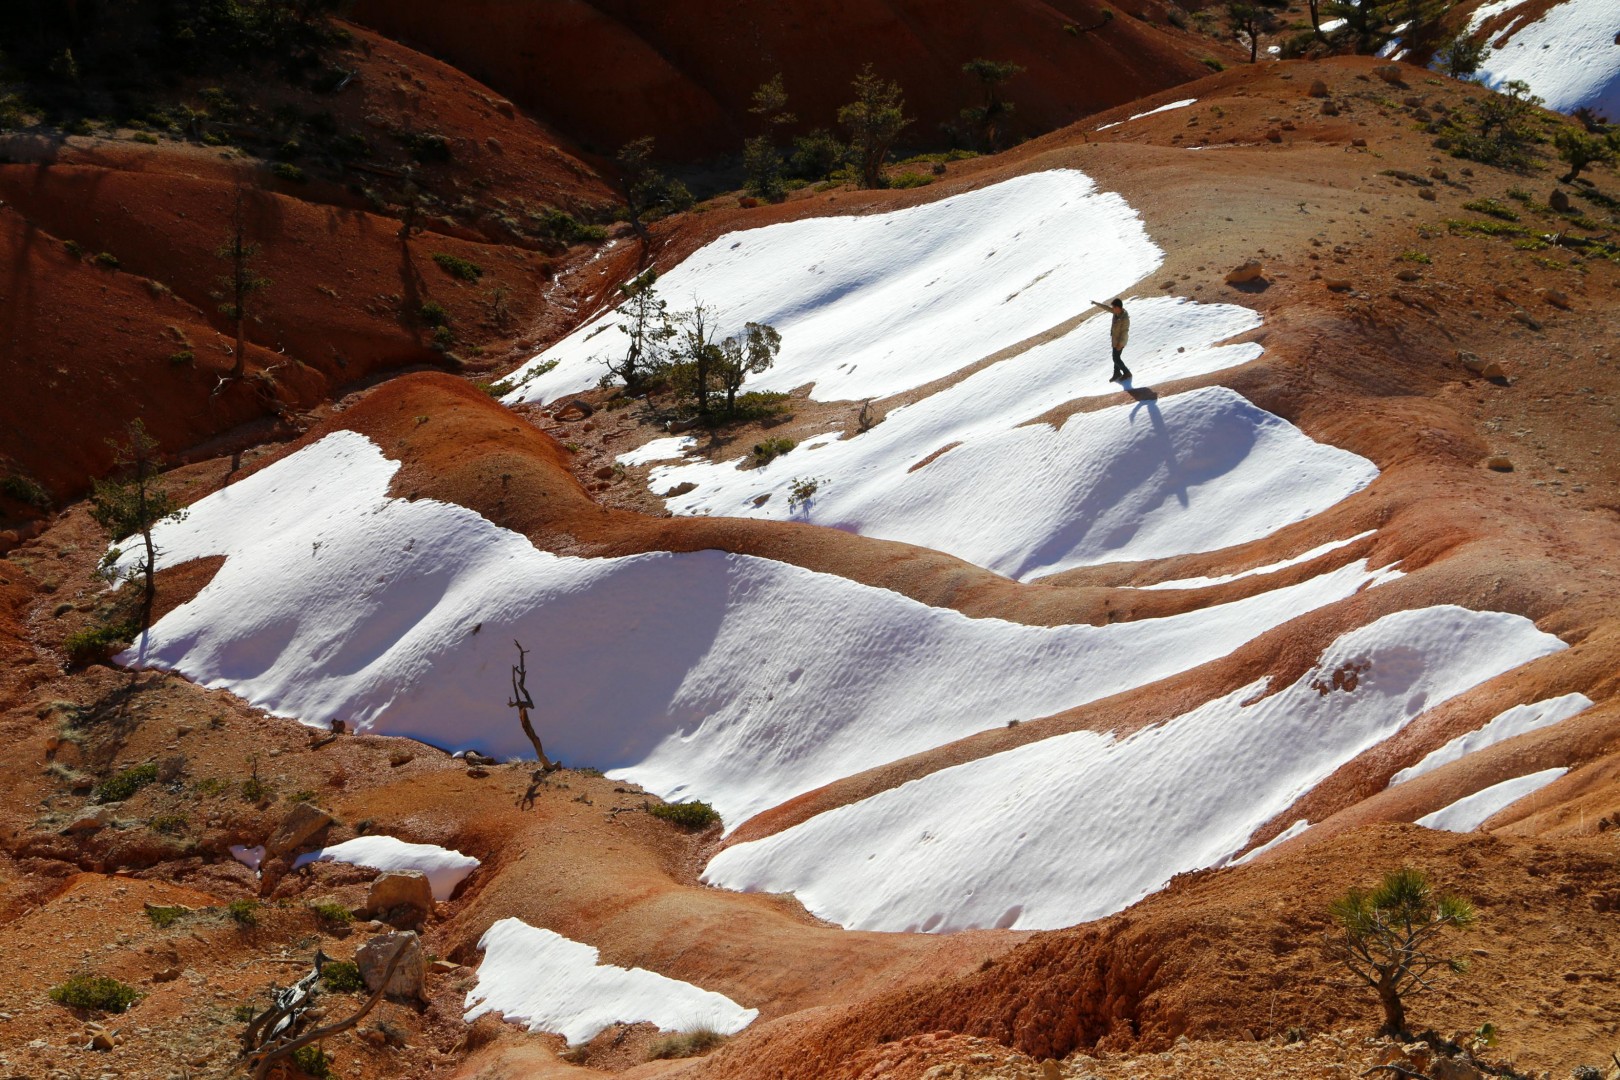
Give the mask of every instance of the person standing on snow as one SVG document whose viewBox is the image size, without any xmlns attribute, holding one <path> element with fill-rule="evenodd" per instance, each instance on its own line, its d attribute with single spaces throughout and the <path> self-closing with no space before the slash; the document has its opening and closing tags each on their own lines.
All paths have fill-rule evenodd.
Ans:
<svg viewBox="0 0 1620 1080">
<path fill-rule="evenodd" d="M 1122 360 L 1122 351 L 1128 342 L 1130 319 L 1120 299 L 1116 298 L 1107 303 L 1093 301 L 1094 306 L 1110 311 L 1112 315 L 1110 334 L 1111 338 L 1113 365 L 1113 373 L 1109 381 L 1125 382 L 1132 378 L 1132 373 Z"/>
</svg>

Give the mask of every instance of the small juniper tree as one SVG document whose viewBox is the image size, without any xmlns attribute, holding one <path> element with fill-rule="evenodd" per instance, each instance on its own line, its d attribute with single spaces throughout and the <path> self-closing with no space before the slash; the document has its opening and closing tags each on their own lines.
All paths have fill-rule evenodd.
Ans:
<svg viewBox="0 0 1620 1080">
<path fill-rule="evenodd" d="M 861 187 L 878 188 L 884 184 L 883 168 L 900 133 L 911 121 L 905 117 L 902 89 L 896 83 L 882 80 L 868 63 L 852 83 L 856 93 L 856 99 L 838 110 L 838 120 L 849 133 L 851 150 L 860 174 Z"/>
<path fill-rule="evenodd" d="M 1354 42 L 1357 53 L 1373 53 L 1391 37 L 1397 11 L 1397 0 L 1326 0 L 1324 10 L 1330 19 L 1342 20 L 1344 32 Z"/>
<path fill-rule="evenodd" d="M 773 132 L 796 121 L 796 116 L 787 110 L 788 99 L 782 77 L 779 72 L 773 78 L 756 89 L 749 112 L 763 118 L 769 130 L 746 141 L 744 151 L 744 166 L 749 194 L 776 202 L 786 194 L 782 176 L 784 161 Z"/>
<path fill-rule="evenodd" d="M 1257 62 L 1259 44 L 1262 36 L 1275 28 L 1276 20 L 1271 12 L 1257 3 L 1246 0 L 1232 0 L 1226 6 L 1226 20 L 1233 34 L 1247 41 L 1250 51 L 1250 64 Z"/>
<path fill-rule="evenodd" d="M 230 227 L 224 245 L 215 252 L 217 257 L 229 263 L 229 273 L 218 279 L 222 301 L 218 310 L 233 322 L 235 335 L 234 363 L 230 375 L 234 379 L 242 378 L 245 373 L 245 327 L 249 298 L 272 283 L 255 272 L 253 264 L 260 248 L 247 240 L 248 227 L 245 203 L 245 187 L 239 184 L 235 190 Z"/>
<path fill-rule="evenodd" d="M 1568 173 L 1560 178 L 1560 182 L 1572 183 L 1583 169 L 1591 165 L 1607 162 L 1612 159 L 1613 152 L 1604 138 L 1571 128 L 1564 128 L 1555 133 L 1553 141 L 1560 159 L 1570 166 Z"/>
<path fill-rule="evenodd" d="M 121 445 L 110 440 L 122 477 L 95 481 L 91 497 L 91 516 L 116 542 L 138 534 L 144 551 L 130 576 L 142 580 L 143 590 L 139 630 L 144 631 L 149 626 L 155 598 L 155 564 L 160 551 L 153 540 L 153 529 L 164 520 L 182 520 L 186 513 L 157 480 L 160 462 L 157 442 L 147 432 L 142 421 L 136 418 L 127 428 L 128 442 Z"/>
<path fill-rule="evenodd" d="M 718 379 L 726 395 L 725 411 L 729 415 L 735 412 L 736 395 L 747 375 L 760 373 L 770 368 L 780 351 L 781 335 L 775 328 L 767 324 L 748 322 L 741 334 L 728 337 L 721 342 L 716 367 Z"/>
<path fill-rule="evenodd" d="M 622 359 L 607 361 L 609 376 L 622 380 L 628 392 L 635 395 L 648 380 L 657 376 L 669 365 L 668 343 L 676 334 L 666 302 L 654 289 L 659 276 L 655 269 L 650 269 L 619 287 L 624 300 L 619 310 L 622 317 L 619 328 L 630 340 Z"/>
<path fill-rule="evenodd" d="M 1354 887 L 1330 905 L 1329 912 L 1343 934 L 1332 945 L 1338 960 L 1377 993 L 1384 1013 L 1383 1032 L 1396 1036 L 1408 1036 L 1404 999 L 1431 988 L 1427 978 L 1437 967 L 1463 971 L 1462 961 L 1441 956 L 1434 951 L 1435 940 L 1445 929 L 1467 927 L 1477 919 L 1474 907 L 1466 901 L 1449 894 L 1436 895 L 1424 874 L 1410 867 L 1387 873 L 1378 887 L 1368 893 Z"/>
<path fill-rule="evenodd" d="M 710 398 L 723 358 L 722 346 L 714 341 L 716 314 L 713 308 L 699 301 L 689 310 L 674 317 L 678 332 L 677 390 L 694 402 L 699 417 L 705 421 L 710 420 Z"/>
<path fill-rule="evenodd" d="M 962 110 L 962 119 L 981 134 L 985 147 L 992 152 L 998 149 L 1003 137 L 1005 124 L 1014 110 L 1014 105 L 1002 98 L 1001 85 L 1026 69 L 1013 62 L 976 58 L 963 65 L 963 72 L 973 76 L 979 81 L 983 94 L 982 104 Z"/>
<path fill-rule="evenodd" d="M 1483 63 L 1488 51 L 1485 43 L 1476 41 L 1464 34 L 1460 34 L 1445 42 L 1437 52 L 1438 67 L 1446 74 L 1457 79 L 1467 79 L 1476 74 Z"/>
<path fill-rule="evenodd" d="M 693 201 L 691 194 L 683 184 L 668 177 L 653 164 L 654 137 L 648 136 L 623 145 L 615 157 L 619 172 L 620 191 L 625 200 L 627 220 L 643 242 L 647 239 L 645 220 L 648 214 L 678 211 L 689 208 Z"/>
</svg>

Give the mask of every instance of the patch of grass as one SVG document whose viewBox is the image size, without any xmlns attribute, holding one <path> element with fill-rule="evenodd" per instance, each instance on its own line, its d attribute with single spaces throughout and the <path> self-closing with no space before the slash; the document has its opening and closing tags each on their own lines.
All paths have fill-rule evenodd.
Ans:
<svg viewBox="0 0 1620 1080">
<path fill-rule="evenodd" d="M 194 352 L 190 350 L 180 350 L 169 355 L 168 360 L 171 366 L 177 367 L 184 366 L 190 366 L 194 364 L 195 358 Z"/>
<path fill-rule="evenodd" d="M 226 915 L 240 927 L 247 928 L 258 926 L 258 911 L 260 906 L 258 902 L 247 898 L 240 898 L 230 902 L 226 908 Z"/>
<path fill-rule="evenodd" d="M 335 925 L 346 925 L 352 922 L 354 917 L 347 907 L 339 903 L 331 901 L 317 901 L 309 904 L 309 909 L 323 922 Z M 323 974 L 332 966 L 329 965 L 323 969 Z"/>
<path fill-rule="evenodd" d="M 111 253 L 103 251 L 98 253 L 92 257 L 90 261 L 94 264 L 109 269 L 118 269 L 121 265 L 120 259 Z"/>
<path fill-rule="evenodd" d="M 1540 251 L 1545 250 L 1551 245 L 1538 238 L 1536 239 L 1524 239 L 1515 241 L 1513 245 L 1515 249 L 1529 251 Z"/>
<path fill-rule="evenodd" d="M 321 978 L 326 990 L 337 993 L 355 993 L 365 989 L 358 966 L 353 961 L 329 961 L 322 967 Z"/>
<path fill-rule="evenodd" d="M 537 225 L 541 234 L 567 244 L 606 241 L 609 231 L 604 226 L 580 222 L 570 214 L 555 208 L 547 208 L 538 215 Z"/>
<path fill-rule="evenodd" d="M 409 133 L 399 136 L 400 141 L 417 161 L 424 163 L 442 163 L 449 162 L 453 156 L 449 143 L 442 136 L 435 133 Z"/>
<path fill-rule="evenodd" d="M 1491 221 L 1478 221 L 1455 219 L 1449 219 L 1444 223 L 1453 234 L 1472 234 L 1492 237 L 1505 236 L 1523 236 L 1528 234 L 1529 230 L 1521 226 L 1503 222 Z"/>
<path fill-rule="evenodd" d="M 786 411 L 790 397 L 787 393 L 754 391 L 741 394 L 737 397 L 734 408 L 727 419 L 737 421 L 753 421 L 781 414 Z"/>
<path fill-rule="evenodd" d="M 1512 222 L 1520 220 L 1518 213 L 1507 207 L 1495 199 L 1490 197 L 1472 200 L 1463 204 L 1464 209 L 1469 210 L 1502 220 Z"/>
<path fill-rule="evenodd" d="M 195 782 L 192 789 L 194 795 L 198 797 L 209 797 L 221 794 L 230 786 L 220 778 L 210 777 L 201 779 Z"/>
<path fill-rule="evenodd" d="M 317 798 L 317 792 L 307 789 L 302 789 L 293 793 L 289 797 L 289 801 L 293 803 L 306 802 L 313 804 Z"/>
<path fill-rule="evenodd" d="M 783 437 L 769 438 L 755 445 L 752 450 L 752 461 L 757 466 L 763 466 L 778 457 L 786 454 L 793 450 L 797 445 L 794 440 Z"/>
<path fill-rule="evenodd" d="M 1552 258 L 1538 256 L 1533 258 L 1532 262 L 1536 265 L 1545 269 L 1554 270 L 1564 270 L 1569 269 L 1569 264 Z"/>
<path fill-rule="evenodd" d="M 165 929 L 171 927 L 177 923 L 185 913 L 185 909 L 179 906 L 161 906 L 148 904 L 145 908 L 145 912 L 154 926 Z"/>
<path fill-rule="evenodd" d="M 437 328 L 447 326 L 450 320 L 449 313 L 443 305 L 435 301 L 427 301 L 420 306 L 417 313 L 419 319 L 426 326 Z"/>
<path fill-rule="evenodd" d="M 720 815 L 706 802 L 695 801 L 691 802 L 669 804 L 665 803 L 650 806 L 648 812 L 655 817 L 691 831 L 700 831 L 721 820 Z"/>
<path fill-rule="evenodd" d="M 141 131 L 136 133 L 131 137 L 134 142 L 149 145 L 157 145 L 160 141 L 158 137 L 148 132 Z"/>
<path fill-rule="evenodd" d="M 122 771 L 96 787 L 92 795 L 92 800 L 97 803 L 117 802 L 127 800 L 142 788 L 156 781 L 158 773 L 158 765 L 154 762 L 148 762 Z"/>
<path fill-rule="evenodd" d="M 308 182 L 308 176 L 302 168 L 290 162 L 281 161 L 273 164 L 270 171 L 279 179 L 292 183 L 303 184 Z"/>
<path fill-rule="evenodd" d="M 68 1007 L 90 1009 L 121 1014 L 142 997 L 140 991 L 113 978 L 81 974 L 70 977 L 66 982 L 51 989 L 48 994 L 52 1001 Z"/>
<path fill-rule="evenodd" d="M 439 267 L 452 277 L 469 282 L 477 282 L 482 276 L 484 271 L 481 266 L 466 259 L 447 253 L 438 252 L 432 254 L 431 258 Z"/>
<path fill-rule="evenodd" d="M 1425 265 L 1430 265 L 1433 259 L 1427 254 L 1423 252 L 1414 250 L 1408 250 L 1399 256 L 1400 260 L 1403 261 Z"/>
<path fill-rule="evenodd" d="M 703 1055 L 725 1043 L 727 1037 L 710 1028 L 699 1028 L 690 1032 L 681 1032 L 658 1039 L 648 1047 L 648 1060 L 659 1060 L 685 1058 Z"/>
<path fill-rule="evenodd" d="M 150 819 L 147 824 L 151 830 L 165 835 L 178 835 L 184 833 L 189 824 L 187 815 L 175 813 L 158 815 Z"/>
<path fill-rule="evenodd" d="M 84 252 L 83 246 L 75 240 L 65 240 L 63 245 L 66 252 L 75 259 L 82 259 Z"/>
<path fill-rule="evenodd" d="M 1219 60 L 1213 57 L 1206 56 L 1200 58 L 1200 62 L 1212 70 L 1218 72 L 1225 70 L 1225 65 Z"/>
</svg>

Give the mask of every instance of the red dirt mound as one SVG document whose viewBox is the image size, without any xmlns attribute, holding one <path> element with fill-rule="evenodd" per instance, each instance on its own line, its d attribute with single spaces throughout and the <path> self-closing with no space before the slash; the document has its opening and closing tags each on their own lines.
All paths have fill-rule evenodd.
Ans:
<svg viewBox="0 0 1620 1080">
<path fill-rule="evenodd" d="M 1027 70 L 1006 84 L 1020 131 L 1043 132 L 1087 114 L 1208 74 L 1199 58 L 1213 51 L 1210 40 L 1178 32 L 1168 22 L 1168 5 L 1152 0 L 1133 5 L 1132 17 L 1114 17 L 1099 0 L 1011 0 L 1005 3 L 850 0 L 753 0 L 745 4 L 650 5 L 630 0 L 580 0 L 542 5 L 516 0 L 479 0 L 457 5 L 359 0 L 354 18 L 451 61 L 545 117 L 590 148 L 605 150 L 652 133 L 665 154 L 690 159 L 737 152 L 743 135 L 757 129 L 747 112 L 754 89 L 780 71 L 804 128 L 833 125 L 835 110 L 849 99 L 849 81 L 866 62 L 906 88 L 915 138 L 935 142 L 938 125 L 957 121 L 960 109 L 978 103 L 979 89 L 960 66 L 976 56 L 1015 61 Z"/>
</svg>

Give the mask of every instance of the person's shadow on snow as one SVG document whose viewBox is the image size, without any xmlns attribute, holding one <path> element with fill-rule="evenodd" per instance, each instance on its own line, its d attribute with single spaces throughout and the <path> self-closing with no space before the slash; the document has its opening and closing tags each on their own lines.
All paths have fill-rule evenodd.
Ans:
<svg viewBox="0 0 1620 1080">
<path fill-rule="evenodd" d="M 1139 402 L 1156 401 L 1160 397 L 1152 387 L 1137 387 L 1132 385 L 1132 380 L 1127 379 L 1121 382 L 1121 389 Z"/>
<path fill-rule="evenodd" d="M 1121 387 L 1137 401 L 1130 414 L 1134 422 L 1138 410 L 1145 410 L 1154 433 L 1155 441 L 1163 456 L 1168 488 L 1183 509 L 1190 505 L 1190 498 L 1185 476 L 1176 455 L 1175 446 L 1158 405 L 1158 395 L 1151 387 L 1138 388 L 1130 386 L 1128 379 Z"/>
</svg>

